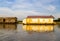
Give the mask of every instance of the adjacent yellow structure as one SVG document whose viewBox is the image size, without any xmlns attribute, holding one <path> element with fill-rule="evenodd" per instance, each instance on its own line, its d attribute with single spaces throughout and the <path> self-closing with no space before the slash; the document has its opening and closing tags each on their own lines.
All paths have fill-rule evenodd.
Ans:
<svg viewBox="0 0 60 41">
<path fill-rule="evenodd" d="M 4 22 L 4 18 L 2 17 L 0 17 L 0 23 L 3 23 Z"/>
<path fill-rule="evenodd" d="M 54 26 L 52 25 L 23 25 L 23 30 L 27 31 L 31 31 L 34 32 L 32 31 L 39 32 L 49 32 L 54 31 Z"/>
<path fill-rule="evenodd" d="M 53 18 L 55 18 L 51 15 L 52 16 L 29 16 L 25 19 L 23 20 L 23 24 L 53 24 Z"/>
<path fill-rule="evenodd" d="M 17 18 L 15 17 L 5 17 L 4 20 L 5 23 L 16 23 L 17 22 Z"/>
<path fill-rule="evenodd" d="M 15 17 L 0 17 L 0 23 L 17 23 L 17 18 Z"/>
</svg>

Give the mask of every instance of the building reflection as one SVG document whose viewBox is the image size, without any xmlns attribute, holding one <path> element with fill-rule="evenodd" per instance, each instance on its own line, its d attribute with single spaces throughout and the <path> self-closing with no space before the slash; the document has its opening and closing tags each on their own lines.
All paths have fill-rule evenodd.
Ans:
<svg viewBox="0 0 60 41">
<path fill-rule="evenodd" d="M 1 29 L 10 30 L 16 30 L 17 28 L 17 24 L 0 24 L 0 31 Z"/>
<path fill-rule="evenodd" d="M 4 24 L 0 24 L 0 29 L 4 29 L 4 25 L 3 27 Z"/>
<path fill-rule="evenodd" d="M 50 32 L 54 31 L 54 25 L 23 25 L 23 30 L 27 31 L 28 32 Z"/>
</svg>

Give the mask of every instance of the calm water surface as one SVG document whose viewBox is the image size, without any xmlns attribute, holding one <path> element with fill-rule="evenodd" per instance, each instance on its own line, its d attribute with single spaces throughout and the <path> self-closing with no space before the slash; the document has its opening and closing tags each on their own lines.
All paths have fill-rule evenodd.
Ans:
<svg viewBox="0 0 60 41">
<path fill-rule="evenodd" d="M 0 24 L 0 41 L 60 41 L 60 25 L 29 25 L 15 24 Z M 43 28 L 44 28 L 44 29 L 43 30 Z M 48 31 L 48 29 L 49 29 L 49 30 Z"/>
</svg>

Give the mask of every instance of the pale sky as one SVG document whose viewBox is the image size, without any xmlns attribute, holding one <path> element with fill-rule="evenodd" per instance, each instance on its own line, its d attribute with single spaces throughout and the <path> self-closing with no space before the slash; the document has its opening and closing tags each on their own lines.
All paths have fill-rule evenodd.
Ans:
<svg viewBox="0 0 60 41">
<path fill-rule="evenodd" d="M 60 0 L 0 0 L 0 16 L 4 17 L 9 16 L 14 16 L 22 20 L 23 19 L 27 17 L 25 16 L 32 15 L 53 15 L 53 16 L 58 18 L 59 16 L 60 18 Z"/>
</svg>

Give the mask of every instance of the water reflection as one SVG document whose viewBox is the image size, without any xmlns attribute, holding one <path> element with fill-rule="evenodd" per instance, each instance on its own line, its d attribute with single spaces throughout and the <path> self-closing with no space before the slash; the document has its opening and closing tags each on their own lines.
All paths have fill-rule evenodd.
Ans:
<svg viewBox="0 0 60 41">
<path fill-rule="evenodd" d="M 54 25 L 23 25 L 23 30 L 24 30 L 28 32 L 49 32 L 54 31 Z"/>
<path fill-rule="evenodd" d="M 14 24 L 0 24 L 0 41 L 59 41 L 60 39 L 59 40 L 60 36 L 60 28 L 59 30 L 58 26 L 50 25 L 28 25 L 16 24 L 18 25 Z M 42 33 L 38 33 L 40 32 L 44 32 Z M 48 33 L 44 33 L 45 32 L 49 32 Z M 53 31 L 55 32 L 50 32 Z"/>
<path fill-rule="evenodd" d="M 60 28 L 60 25 L 58 25 L 58 28 Z"/>
<path fill-rule="evenodd" d="M 17 25 L 15 24 L 0 24 L 0 41 L 4 41 L 8 41 L 7 37 L 9 37 L 14 34 L 16 33 Z M 6 39 L 7 40 L 5 40 L 5 39 Z"/>
<path fill-rule="evenodd" d="M 3 24 L 0 24 L 0 29 L 3 29 L 4 28 Z"/>
<path fill-rule="evenodd" d="M 4 29 L 5 30 L 16 30 L 17 29 L 17 25 L 15 24 L 0 24 L 0 30 Z"/>
</svg>

